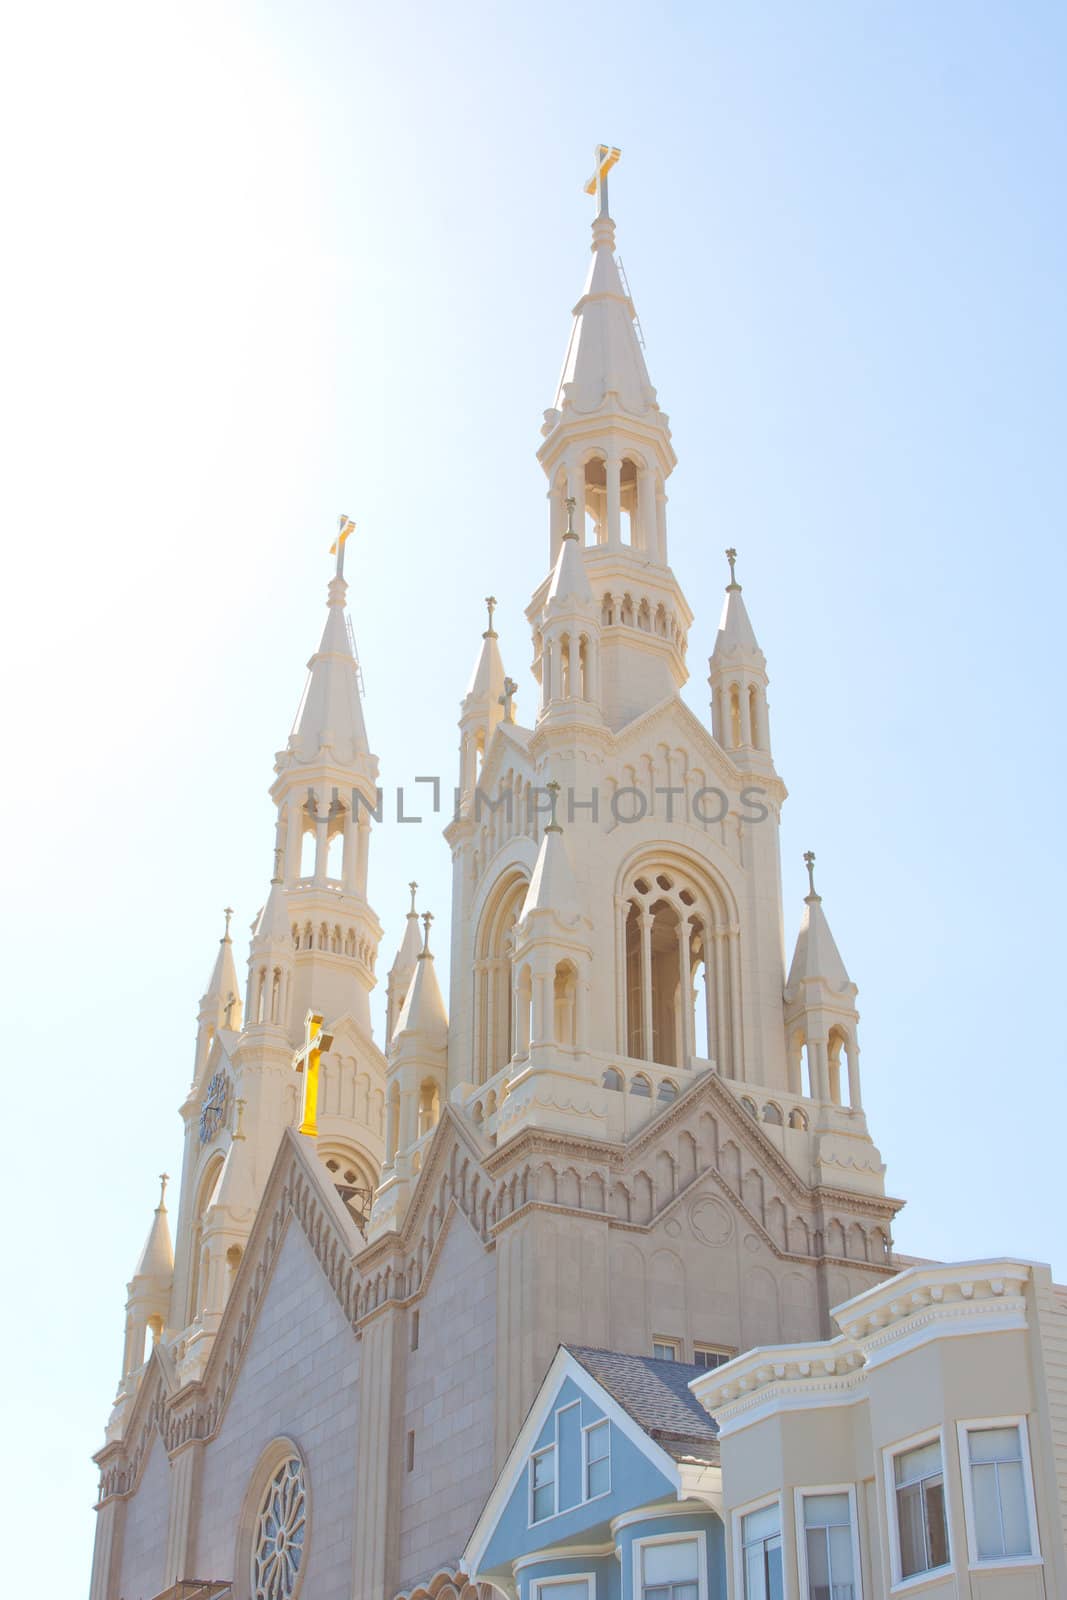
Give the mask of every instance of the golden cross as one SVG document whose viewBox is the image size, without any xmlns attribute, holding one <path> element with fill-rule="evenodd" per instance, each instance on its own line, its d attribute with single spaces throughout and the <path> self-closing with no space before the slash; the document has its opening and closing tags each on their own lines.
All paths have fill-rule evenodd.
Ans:
<svg viewBox="0 0 1067 1600">
<path fill-rule="evenodd" d="M 598 201 L 597 218 L 605 218 L 609 216 L 608 203 L 608 173 L 620 158 L 621 152 L 617 147 L 609 147 L 601 144 L 596 147 L 595 154 L 596 165 L 593 174 L 584 186 L 585 193 L 596 196 Z"/>
<path fill-rule="evenodd" d="M 332 1036 L 323 1032 L 323 1017 L 309 1009 L 305 1018 L 305 1037 L 303 1047 L 293 1055 L 293 1069 L 305 1075 L 302 1118 L 298 1131 L 310 1137 L 317 1136 L 317 1112 L 319 1071 L 321 1054 L 332 1047 Z"/>
<path fill-rule="evenodd" d="M 330 549 L 330 554 L 337 554 L 336 576 L 343 576 L 344 546 L 348 538 L 355 530 L 355 522 L 342 513 L 338 520 L 338 535 Z"/>
</svg>

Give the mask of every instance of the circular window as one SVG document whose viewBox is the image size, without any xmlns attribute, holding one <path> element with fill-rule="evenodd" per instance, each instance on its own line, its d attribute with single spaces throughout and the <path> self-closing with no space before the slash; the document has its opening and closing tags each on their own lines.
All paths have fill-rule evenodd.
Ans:
<svg viewBox="0 0 1067 1600">
<path fill-rule="evenodd" d="M 290 1455 L 278 1466 L 270 1479 L 259 1510 L 253 1534 L 251 1560 L 251 1600 L 293 1600 L 299 1584 L 307 1526 L 307 1493 L 302 1464 L 298 1456 Z"/>
</svg>

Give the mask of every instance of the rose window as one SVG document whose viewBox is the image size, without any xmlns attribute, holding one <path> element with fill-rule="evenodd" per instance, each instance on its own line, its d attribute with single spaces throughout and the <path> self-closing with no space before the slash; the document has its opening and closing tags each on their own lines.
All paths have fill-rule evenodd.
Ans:
<svg viewBox="0 0 1067 1600">
<path fill-rule="evenodd" d="M 290 1456 L 276 1469 L 267 1488 L 257 1519 L 252 1546 L 251 1579 L 253 1600 L 291 1600 L 296 1593 L 303 1559 L 307 1522 L 307 1495 L 302 1464 L 296 1456 Z"/>
</svg>

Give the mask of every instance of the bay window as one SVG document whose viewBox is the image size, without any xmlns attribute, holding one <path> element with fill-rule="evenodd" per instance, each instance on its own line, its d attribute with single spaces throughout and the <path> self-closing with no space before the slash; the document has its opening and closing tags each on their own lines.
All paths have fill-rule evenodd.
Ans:
<svg viewBox="0 0 1067 1600">
<path fill-rule="evenodd" d="M 803 1600 L 858 1600 L 857 1570 L 852 1496 L 846 1488 L 840 1490 L 805 1492 L 799 1493 L 798 1540 L 801 1568 Z"/>
<path fill-rule="evenodd" d="M 892 1488 L 896 1527 L 896 1580 L 900 1581 L 949 1565 L 950 1560 L 941 1439 L 937 1436 L 892 1456 Z"/>
<path fill-rule="evenodd" d="M 1013 1421 L 960 1424 L 961 1462 L 963 1468 L 971 1560 L 976 1563 L 1013 1561 L 1032 1557 L 1037 1553 L 1025 1425 L 1020 1419 Z"/>
<path fill-rule="evenodd" d="M 783 1600 L 783 1578 L 780 1504 L 777 1500 L 770 1504 L 746 1514 L 740 1518 L 740 1537 L 744 1600 Z"/>
<path fill-rule="evenodd" d="M 695 1537 L 644 1540 L 637 1546 L 640 1600 L 700 1600 L 704 1586 L 701 1582 L 702 1540 Z"/>
</svg>

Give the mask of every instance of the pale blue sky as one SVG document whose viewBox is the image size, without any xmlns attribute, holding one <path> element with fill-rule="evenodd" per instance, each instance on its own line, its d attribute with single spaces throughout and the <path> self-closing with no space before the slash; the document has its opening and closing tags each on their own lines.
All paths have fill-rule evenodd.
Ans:
<svg viewBox="0 0 1067 1600">
<path fill-rule="evenodd" d="M 348 563 L 370 734 L 388 786 L 455 768 L 456 718 L 491 589 L 522 716 L 533 706 L 524 606 L 546 562 L 544 483 L 534 457 L 585 268 L 590 206 L 580 191 L 598 138 L 624 149 L 611 189 L 619 241 L 679 457 L 669 508 L 671 555 L 694 608 L 689 703 L 706 716 L 704 667 L 721 604 L 724 545 L 736 544 L 748 607 L 770 666 L 774 754 L 791 792 L 782 832 L 788 939 L 795 937 L 810 846 L 833 930 L 860 994 L 865 1099 L 893 1193 L 909 1199 L 896 1234 L 901 1249 L 949 1258 L 1008 1251 L 1050 1260 L 1063 1275 L 1063 842 L 1064 216 L 1066 11 L 1054 4 L 869 3 L 495 6 L 68 3 L 8 18 L 0 68 L 9 254 L 4 264 L 7 581 L 3 597 L 7 706 L 8 1239 L 7 1413 L 24 1515 L 7 1587 L 32 1570 L 35 1593 L 78 1594 L 87 1588 L 96 1449 L 119 1372 L 125 1285 L 149 1222 L 161 1167 L 177 1174 L 196 1007 L 229 901 L 242 935 L 263 897 L 272 857 L 271 757 L 285 739 L 319 631 L 336 513 L 358 519 Z M 412 875 L 443 926 L 449 907 L 449 856 L 436 828 L 390 826 L 374 840 L 371 885 L 391 960 Z"/>
</svg>

